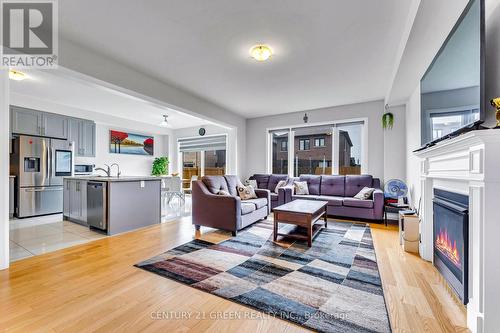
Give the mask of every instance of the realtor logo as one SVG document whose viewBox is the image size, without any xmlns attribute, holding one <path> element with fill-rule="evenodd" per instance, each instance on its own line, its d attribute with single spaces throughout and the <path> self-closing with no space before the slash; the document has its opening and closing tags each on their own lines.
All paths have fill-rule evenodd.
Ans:
<svg viewBox="0 0 500 333">
<path fill-rule="evenodd" d="M 53 68 L 57 67 L 57 44 L 58 40 L 57 29 L 57 2 L 49 0 L 42 1 L 30 0 L 26 1 L 10 0 L 1 0 L 2 34 L 1 67 L 6 68 L 10 68 L 14 67 L 19 68 Z"/>
</svg>

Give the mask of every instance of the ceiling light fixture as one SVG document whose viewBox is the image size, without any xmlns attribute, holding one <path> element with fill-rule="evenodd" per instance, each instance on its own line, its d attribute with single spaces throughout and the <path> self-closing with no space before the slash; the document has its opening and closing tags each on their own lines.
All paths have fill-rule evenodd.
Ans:
<svg viewBox="0 0 500 333">
<path fill-rule="evenodd" d="M 273 53 L 270 47 L 266 45 L 256 45 L 250 49 L 250 54 L 252 58 L 260 62 L 268 60 L 273 54 Z"/>
<path fill-rule="evenodd" d="M 159 126 L 164 127 L 169 127 L 170 125 L 168 121 L 168 115 L 163 115 L 164 119 L 159 123 Z"/>
<path fill-rule="evenodd" d="M 26 74 L 20 71 L 14 70 L 15 69 L 10 69 L 9 72 L 9 78 L 13 80 L 20 81 L 21 81 L 28 77 L 27 76 Z"/>
</svg>

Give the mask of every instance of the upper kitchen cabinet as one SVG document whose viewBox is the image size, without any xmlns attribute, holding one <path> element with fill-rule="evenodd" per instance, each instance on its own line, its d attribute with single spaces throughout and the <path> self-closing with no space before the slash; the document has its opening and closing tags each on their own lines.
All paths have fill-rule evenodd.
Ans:
<svg viewBox="0 0 500 333">
<path fill-rule="evenodd" d="M 42 135 L 41 126 L 41 112 L 29 109 L 11 106 L 10 108 L 11 114 L 11 132 L 16 134 L 37 135 Z"/>
<path fill-rule="evenodd" d="M 68 118 L 64 116 L 50 113 L 42 113 L 42 135 L 44 136 L 63 139 L 68 139 Z"/>
<path fill-rule="evenodd" d="M 82 157 L 95 157 L 95 124 L 93 121 L 89 121 L 80 119 L 73 118 L 69 120 L 69 134 L 68 139 L 75 142 L 75 155 Z"/>
<path fill-rule="evenodd" d="M 10 106 L 11 114 L 11 132 L 15 134 L 42 136 L 64 139 L 68 139 L 68 118 L 64 116 L 15 106 Z"/>
</svg>

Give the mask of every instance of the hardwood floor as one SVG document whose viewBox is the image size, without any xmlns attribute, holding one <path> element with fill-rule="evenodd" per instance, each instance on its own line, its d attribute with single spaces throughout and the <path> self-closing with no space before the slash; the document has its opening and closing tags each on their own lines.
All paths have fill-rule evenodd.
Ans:
<svg viewBox="0 0 500 333">
<path fill-rule="evenodd" d="M 133 267 L 134 264 L 191 240 L 196 235 L 188 217 L 179 220 L 121 235 L 14 262 L 8 270 L 0 271 L 0 331 L 15 332 L 136 332 L 175 331 L 206 332 L 302 332 L 306 330 L 292 323 L 265 316 L 261 313 L 212 295 Z M 395 332 L 442 332 L 465 331 L 465 313 L 462 307 L 455 302 L 432 265 L 399 249 L 396 228 L 372 225 L 374 241 L 392 327 Z M 229 237 L 229 233 L 203 229 L 197 236 L 208 241 L 219 241 Z M 166 320 L 170 316 L 175 316 L 176 320 Z"/>
</svg>

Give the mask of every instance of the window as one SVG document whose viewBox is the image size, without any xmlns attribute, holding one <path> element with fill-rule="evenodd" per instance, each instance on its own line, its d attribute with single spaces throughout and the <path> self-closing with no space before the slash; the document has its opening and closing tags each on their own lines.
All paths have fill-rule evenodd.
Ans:
<svg viewBox="0 0 500 333">
<path fill-rule="evenodd" d="M 299 150 L 310 150 L 310 140 L 308 139 L 299 139 Z"/>
<path fill-rule="evenodd" d="M 226 167 L 226 150 L 212 150 L 208 151 L 204 151 L 204 175 L 225 175 Z"/>
<path fill-rule="evenodd" d="M 323 138 L 315 138 L 314 145 L 316 147 L 324 147 L 325 145 L 325 139 Z"/>
<path fill-rule="evenodd" d="M 295 147 L 298 148 L 294 153 L 294 176 L 298 176 L 302 174 L 332 174 L 332 151 L 331 147 L 332 137 L 332 127 L 328 125 L 329 126 L 316 126 L 296 128 L 292 129 L 294 134 Z M 317 139 L 309 139 L 315 136 L 324 136 L 323 141 L 328 140 L 329 144 L 329 148 L 327 148 L 325 143 L 322 147 L 317 147 L 310 151 L 310 142 L 311 140 L 316 144 Z"/>
<path fill-rule="evenodd" d="M 363 164 L 364 121 L 346 123 L 336 123 L 314 126 L 304 126 L 270 131 L 270 172 L 298 176 L 305 174 L 339 174 L 343 175 L 350 174 L 361 174 Z"/>
<path fill-rule="evenodd" d="M 281 143 L 281 151 L 283 152 L 287 152 L 288 140 L 288 138 L 285 139 L 287 140 L 282 140 Z"/>
<path fill-rule="evenodd" d="M 226 172 L 226 135 L 215 135 L 198 138 L 186 138 L 178 139 L 179 149 L 180 153 L 182 153 L 182 176 L 184 188 L 189 188 L 193 176 L 200 177 L 207 175 L 224 175 Z"/>
<path fill-rule="evenodd" d="M 289 131 L 287 128 L 286 130 L 270 131 L 272 145 L 271 152 L 271 165 L 272 173 L 277 174 L 288 174 L 288 149 Z"/>
<path fill-rule="evenodd" d="M 338 138 L 337 140 L 338 144 L 338 174 L 342 175 L 355 174 L 361 174 L 361 164 L 362 144 L 361 146 L 363 125 L 362 123 L 353 123 L 351 124 L 342 124 L 336 127 Z"/>
<path fill-rule="evenodd" d="M 190 184 L 190 181 L 193 176 L 202 177 L 201 170 L 201 151 L 193 151 L 191 152 L 182 152 L 182 168 L 183 188 L 189 188 Z"/>
</svg>

